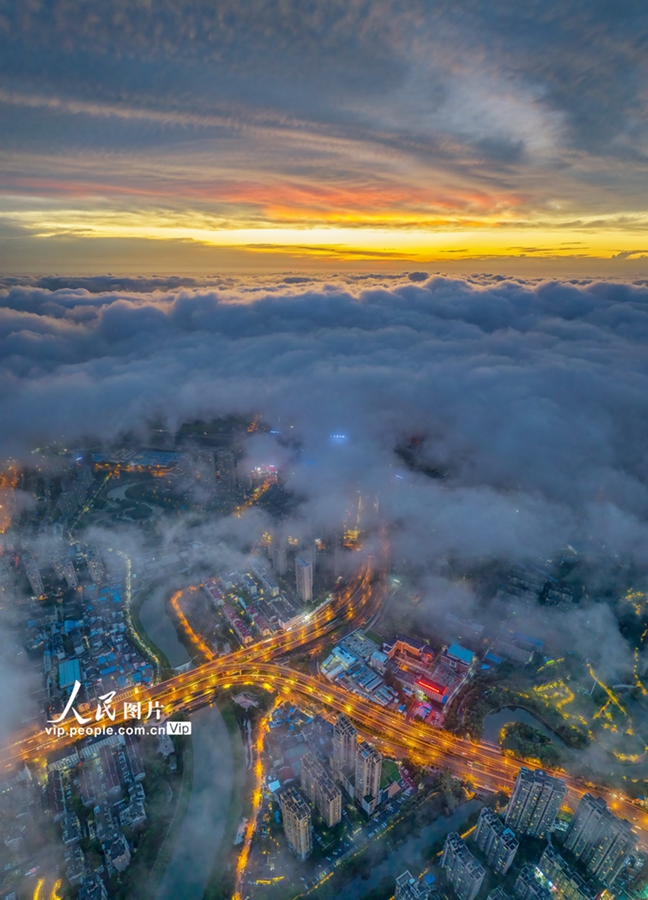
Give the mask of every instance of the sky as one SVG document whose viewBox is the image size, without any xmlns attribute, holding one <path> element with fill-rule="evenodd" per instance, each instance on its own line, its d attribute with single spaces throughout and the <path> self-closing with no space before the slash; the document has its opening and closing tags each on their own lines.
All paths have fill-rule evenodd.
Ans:
<svg viewBox="0 0 648 900">
<path fill-rule="evenodd" d="M 197 274 L 287 272 L 396 272 L 422 268 L 451 273 L 492 272 L 528 276 L 591 276 L 626 279 L 648 276 L 647 68 L 648 8 L 638 0 L 525 0 L 246 0 L 104 0 L 0 0 L 0 271 L 6 274 Z"/>
</svg>

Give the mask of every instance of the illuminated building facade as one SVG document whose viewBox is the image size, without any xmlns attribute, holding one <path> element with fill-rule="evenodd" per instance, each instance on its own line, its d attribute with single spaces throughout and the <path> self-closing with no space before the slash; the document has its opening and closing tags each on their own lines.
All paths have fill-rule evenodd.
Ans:
<svg viewBox="0 0 648 900">
<path fill-rule="evenodd" d="M 528 865 L 523 868 L 515 882 L 514 889 L 514 894 L 517 900 L 553 900 L 553 894 L 539 879 L 533 866 Z"/>
<path fill-rule="evenodd" d="M 561 855 L 549 844 L 544 851 L 538 866 L 543 875 L 551 884 L 563 900 L 595 900 L 600 892 L 598 887 L 588 881 L 563 859 Z"/>
<path fill-rule="evenodd" d="M 379 799 L 382 770 L 382 757 L 368 742 L 364 741 L 357 746 L 355 765 L 355 797 L 369 815 L 373 812 L 378 803 Z"/>
<path fill-rule="evenodd" d="M 290 786 L 281 791 L 278 796 L 282 814 L 284 832 L 288 844 L 293 852 L 300 860 L 304 860 L 312 854 L 312 824 L 310 807 L 301 793 L 297 788 Z"/>
<path fill-rule="evenodd" d="M 312 563 L 308 562 L 298 555 L 295 559 L 296 586 L 298 595 L 304 602 L 308 602 L 312 599 L 313 593 L 313 567 Z"/>
<path fill-rule="evenodd" d="M 636 840 L 631 827 L 627 821 L 618 818 L 609 810 L 605 801 L 588 793 L 584 795 L 566 835 L 565 846 L 586 868 L 589 874 L 599 879 L 604 885 L 609 886 L 614 882 L 624 865 L 627 857 L 635 848 Z"/>
<path fill-rule="evenodd" d="M 519 833 L 536 837 L 543 837 L 551 831 L 567 791 L 565 782 L 551 776 L 540 770 L 531 770 L 521 767 L 508 807 L 505 820 L 507 826 Z"/>
<path fill-rule="evenodd" d="M 484 854 L 488 865 L 495 873 L 504 875 L 509 870 L 520 844 L 511 829 L 505 826 L 500 817 L 492 809 L 485 807 L 480 814 L 475 833 L 475 842 L 477 846 Z"/>
<path fill-rule="evenodd" d="M 485 877 L 486 872 L 469 850 L 465 843 L 457 833 L 452 833 L 447 836 L 444 847 L 441 864 L 446 876 L 457 894 L 460 900 L 475 900 Z"/>
<path fill-rule="evenodd" d="M 338 716 L 334 725 L 333 742 L 333 753 L 332 766 L 335 772 L 347 775 L 353 771 L 355 764 L 357 741 L 357 731 L 348 718 L 343 714 Z"/>
<path fill-rule="evenodd" d="M 301 784 L 304 792 L 313 805 L 317 808 L 329 828 L 341 822 L 342 812 L 342 793 L 340 788 L 333 780 L 329 774 L 313 753 L 309 752 L 304 755 L 301 760 Z"/>
</svg>

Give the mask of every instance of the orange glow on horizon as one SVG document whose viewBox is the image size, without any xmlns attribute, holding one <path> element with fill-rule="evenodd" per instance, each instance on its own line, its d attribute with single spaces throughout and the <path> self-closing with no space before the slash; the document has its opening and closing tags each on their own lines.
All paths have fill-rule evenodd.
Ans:
<svg viewBox="0 0 648 900">
<path fill-rule="evenodd" d="M 0 472 L 0 534 L 5 533 L 11 522 L 10 504 L 11 500 L 11 495 L 17 486 L 18 478 L 17 468 L 11 465 L 4 470 Z"/>
<path fill-rule="evenodd" d="M 170 259 L 201 248 L 237 252 L 252 263 L 253 256 L 298 261 L 319 260 L 324 268 L 332 264 L 375 261 L 385 264 L 443 264 L 472 260 L 499 261 L 607 261 L 613 268 L 647 259 L 646 251 L 631 250 L 648 224 L 644 215 L 631 212 L 606 216 L 558 213 L 546 208 L 539 214 L 521 194 L 490 195 L 465 189 L 420 197 L 410 186 L 346 188 L 294 186 L 288 191 L 270 184 L 255 194 L 251 186 L 249 195 L 234 192 L 230 202 L 226 192 L 213 202 L 211 209 L 192 210 L 185 197 L 178 209 L 171 206 L 144 208 L 139 200 L 126 208 L 97 203 L 97 197 L 67 198 L 68 207 L 49 205 L 0 215 L 17 223 L 28 234 L 40 240 L 61 237 L 89 240 L 121 240 L 162 242 L 169 247 Z"/>
</svg>

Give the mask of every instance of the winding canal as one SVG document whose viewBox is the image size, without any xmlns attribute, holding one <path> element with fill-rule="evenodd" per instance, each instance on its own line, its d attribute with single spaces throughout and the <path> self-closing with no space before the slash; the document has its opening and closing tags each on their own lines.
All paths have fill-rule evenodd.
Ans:
<svg viewBox="0 0 648 900">
<path fill-rule="evenodd" d="M 170 859 L 156 895 L 156 900 L 201 900 L 208 883 L 213 863 L 224 836 L 232 796 L 233 774 L 232 748 L 226 725 L 218 708 L 214 706 L 201 709 L 192 716 L 193 734 L 193 784 L 186 815 L 176 836 Z M 161 589 L 152 592 L 144 601 L 139 611 L 140 622 L 152 642 L 163 651 L 172 666 L 177 667 L 189 661 L 189 654 L 177 636 L 174 625 L 166 610 L 165 591 Z"/>
</svg>

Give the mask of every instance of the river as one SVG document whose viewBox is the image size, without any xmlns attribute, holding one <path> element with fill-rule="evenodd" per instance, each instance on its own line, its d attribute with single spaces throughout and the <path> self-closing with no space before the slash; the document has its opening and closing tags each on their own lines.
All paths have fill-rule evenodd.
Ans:
<svg viewBox="0 0 648 900">
<path fill-rule="evenodd" d="M 545 725 L 542 721 L 526 710 L 520 707 L 504 707 L 488 714 L 485 718 L 482 733 L 482 739 L 497 745 L 500 731 L 506 725 L 513 723 L 523 723 L 533 727 L 550 739 L 557 745 L 562 747 L 566 746 L 560 737 Z"/>
<path fill-rule="evenodd" d="M 192 715 L 193 775 L 192 789 L 186 814 L 176 837 L 168 865 L 157 892 L 156 900 L 201 900 L 208 883 L 213 863 L 223 838 L 232 796 L 233 764 L 231 744 L 227 728 L 217 706 L 203 708 Z M 189 654 L 178 638 L 173 624 L 166 610 L 165 602 L 168 591 L 161 587 L 152 592 L 144 601 L 139 612 L 140 621 L 148 636 L 163 651 L 173 668 L 189 661 Z"/>
<path fill-rule="evenodd" d="M 166 656 L 170 665 L 174 668 L 190 661 L 189 653 L 178 637 L 173 623 L 166 610 L 166 599 L 169 593 L 168 588 L 159 585 L 146 597 L 139 610 L 139 618 L 143 628 L 150 639 Z"/>
<path fill-rule="evenodd" d="M 209 879 L 215 856 L 223 839 L 232 796 L 233 764 L 231 745 L 226 725 L 217 706 L 202 708 L 192 716 L 193 732 L 192 736 L 194 763 L 192 791 L 186 815 L 175 842 L 169 863 L 157 893 L 157 900 L 201 900 Z"/>
</svg>

